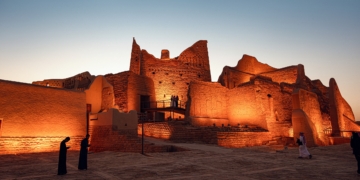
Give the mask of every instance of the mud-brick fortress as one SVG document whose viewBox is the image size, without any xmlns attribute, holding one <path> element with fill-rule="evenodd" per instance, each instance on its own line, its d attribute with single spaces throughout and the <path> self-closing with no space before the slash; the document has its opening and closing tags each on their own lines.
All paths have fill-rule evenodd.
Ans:
<svg viewBox="0 0 360 180">
<path fill-rule="evenodd" d="M 129 71 L 112 74 L 93 76 L 88 71 L 63 79 L 48 79 L 30 84 L 4 80 L 0 81 L 0 154 L 7 154 L 52 151 L 58 151 L 60 141 L 69 135 L 71 139 L 68 143 L 74 150 L 78 150 L 80 141 L 86 134 L 90 134 L 90 151 L 106 151 L 140 152 L 142 147 L 140 135 L 148 136 L 178 142 L 190 142 L 214 144 L 231 148 L 266 145 L 279 147 L 292 146 L 300 131 L 305 133 L 308 146 L 324 146 L 348 142 L 352 131 L 360 131 L 351 108 L 341 94 L 334 78 L 330 79 L 327 87 L 319 80 L 311 80 L 306 76 L 304 66 L 300 64 L 278 69 L 262 63 L 252 56 L 244 55 L 234 67 L 225 66 L 217 82 L 211 82 L 209 59 L 206 40 L 200 40 L 172 59 L 169 50 L 162 50 L 159 59 L 142 48 L 133 39 Z M 144 146 L 145 152 L 159 152 L 166 151 L 170 148 L 145 142 Z M 178 100 L 172 101 L 172 96 L 177 96 Z"/>
</svg>

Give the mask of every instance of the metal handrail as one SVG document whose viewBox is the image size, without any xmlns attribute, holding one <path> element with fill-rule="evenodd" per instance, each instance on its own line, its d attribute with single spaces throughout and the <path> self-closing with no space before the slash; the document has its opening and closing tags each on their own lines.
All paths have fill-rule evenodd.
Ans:
<svg viewBox="0 0 360 180">
<path fill-rule="evenodd" d="M 167 100 L 162 100 L 158 101 L 145 101 L 141 102 L 141 108 L 167 108 L 171 107 L 176 108 L 181 108 L 185 109 L 186 105 L 187 104 L 183 101 L 177 101 L 177 107 L 175 101 Z"/>
</svg>

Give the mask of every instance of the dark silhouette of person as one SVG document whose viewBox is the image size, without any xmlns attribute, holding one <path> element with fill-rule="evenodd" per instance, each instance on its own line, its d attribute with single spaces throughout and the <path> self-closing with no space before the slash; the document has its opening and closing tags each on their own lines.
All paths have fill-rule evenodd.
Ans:
<svg viewBox="0 0 360 180">
<path fill-rule="evenodd" d="M 350 143 L 352 150 L 353 148 L 353 153 L 357 161 L 357 172 L 359 176 L 360 174 L 360 140 L 359 133 L 355 132 L 352 132 L 352 135 Z"/>
<path fill-rule="evenodd" d="M 58 175 L 63 175 L 67 173 L 66 164 L 66 159 L 67 149 L 71 148 L 66 146 L 66 141 L 67 143 L 70 139 L 70 137 L 66 137 L 60 144 L 59 160 L 58 165 Z"/>
<path fill-rule="evenodd" d="M 178 107 L 178 103 L 179 99 L 177 95 L 175 98 L 175 106 Z"/>
<path fill-rule="evenodd" d="M 173 94 L 171 97 L 171 102 L 170 107 L 174 107 L 175 105 L 175 96 Z"/>
<path fill-rule="evenodd" d="M 81 146 L 79 160 L 78 169 L 81 170 L 87 170 L 87 160 L 88 148 L 90 145 L 88 144 L 88 140 L 90 136 L 88 133 L 85 138 L 81 141 Z"/>
</svg>

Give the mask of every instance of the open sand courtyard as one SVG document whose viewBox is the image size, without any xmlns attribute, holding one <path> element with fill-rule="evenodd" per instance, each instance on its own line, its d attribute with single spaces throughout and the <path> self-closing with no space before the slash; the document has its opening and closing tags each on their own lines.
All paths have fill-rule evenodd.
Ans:
<svg viewBox="0 0 360 180">
<path fill-rule="evenodd" d="M 261 179 L 297 179 L 301 180 L 312 179 L 360 179 L 356 172 L 356 162 L 349 144 L 345 144 L 332 146 L 309 148 L 310 153 L 313 154 L 313 159 L 298 159 L 298 149 L 294 147 L 282 150 L 275 150 L 265 146 L 236 149 L 229 149 L 211 145 L 203 144 L 196 144 L 174 143 L 147 138 L 147 141 L 151 141 L 155 144 L 172 144 L 176 146 L 188 149 L 188 151 L 160 153 L 149 153 L 145 155 L 138 153 L 108 152 L 92 153 L 88 154 L 88 170 L 79 171 L 77 167 L 79 152 L 69 150 L 67 157 L 67 166 L 68 174 L 61 176 L 57 175 L 58 152 L 9 155 L 0 155 L 0 179 L 22 179 L 98 179 L 161 179 L 165 180 L 186 179 L 242 179 L 246 180 Z"/>
</svg>

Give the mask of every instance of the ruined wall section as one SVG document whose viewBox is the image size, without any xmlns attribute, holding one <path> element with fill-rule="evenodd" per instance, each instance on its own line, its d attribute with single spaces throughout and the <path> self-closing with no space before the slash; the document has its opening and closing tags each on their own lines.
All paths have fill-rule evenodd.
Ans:
<svg viewBox="0 0 360 180">
<path fill-rule="evenodd" d="M 279 135 L 288 136 L 291 117 L 291 98 L 290 94 L 282 92 L 282 90 L 279 84 L 270 80 L 272 79 L 265 77 L 257 76 L 252 78 L 250 82 L 240 85 L 236 88 L 229 90 L 229 119 L 232 125 L 241 124 L 255 125 L 261 127 Z M 280 132 L 280 127 L 282 128 Z"/>
<path fill-rule="evenodd" d="M 113 86 L 115 99 L 115 103 L 120 111 L 127 112 L 131 110 L 135 110 L 140 112 L 140 95 L 146 96 L 150 96 L 150 101 L 155 101 L 155 97 L 154 84 L 151 78 L 139 75 L 131 71 L 126 71 L 116 74 L 109 74 L 105 75 L 106 80 Z"/>
<path fill-rule="evenodd" d="M 136 43 L 135 38 L 133 38 L 132 49 L 131 53 L 130 66 L 129 71 L 131 71 L 135 73 L 136 74 L 140 75 L 140 67 L 141 55 L 141 51 L 140 46 Z"/>
<path fill-rule="evenodd" d="M 274 68 L 266 64 L 260 63 L 255 57 L 244 54 L 243 56 L 238 62 L 237 66 L 235 67 L 234 68 L 239 71 L 246 72 L 252 74 L 258 74 L 262 73 L 276 70 L 276 68 Z"/>
<path fill-rule="evenodd" d="M 85 89 L 86 97 L 86 102 L 87 104 L 91 104 L 91 113 L 97 113 L 114 107 L 115 103 L 114 93 L 113 86 L 108 82 L 107 81 L 104 76 L 97 76 L 93 81 L 90 86 L 86 91 Z"/>
<path fill-rule="evenodd" d="M 207 47 L 207 40 L 201 40 L 195 43 L 190 47 L 183 51 L 178 57 L 172 59 L 168 57 L 170 53 L 167 49 L 162 51 L 162 59 L 157 58 L 150 54 L 145 50 L 141 50 L 139 45 L 137 45 L 134 39 L 130 67 L 130 71 L 140 75 L 146 76 L 152 79 L 154 83 L 154 87 L 156 95 L 155 99 L 158 101 L 164 100 L 168 100 L 169 102 L 172 95 L 179 97 L 180 103 L 184 104 L 187 100 L 187 94 L 188 86 L 192 80 L 211 81 L 211 77 Z"/>
<path fill-rule="evenodd" d="M 322 122 L 323 120 L 317 95 L 315 93 L 301 89 L 297 89 L 293 94 L 293 110 L 302 110 L 305 117 L 302 118 L 301 123 L 305 124 L 309 124 L 309 127 L 305 127 L 296 123 L 294 125 L 294 135 L 298 137 L 299 132 L 304 132 L 311 133 L 306 136 L 312 136 L 307 143 L 309 146 L 318 145 L 328 145 L 329 140 L 328 140 L 324 130 L 330 127 L 324 126 Z"/>
<path fill-rule="evenodd" d="M 252 74 L 240 71 L 232 67 L 225 66 L 223 69 L 222 74 L 219 76 L 218 81 L 220 84 L 230 89 L 234 88 L 243 83 L 248 82 L 249 82 L 251 77 L 255 76 L 255 74 Z"/>
<path fill-rule="evenodd" d="M 130 71 L 126 71 L 124 72 L 119 73 L 115 74 L 108 74 L 104 76 L 109 83 L 113 86 L 114 92 L 113 90 L 115 100 L 115 104 L 119 110 L 123 111 L 124 112 L 129 112 L 127 100 L 128 96 L 128 90 L 127 92 L 128 84 L 128 76 L 130 76 Z"/>
<path fill-rule="evenodd" d="M 41 81 L 35 81 L 31 83 L 34 84 L 44 86 L 55 87 L 60 88 L 71 89 L 81 91 L 83 91 L 88 88 L 93 80 L 94 80 L 95 76 L 93 76 L 88 72 L 84 72 L 65 79 L 48 79 Z"/>
<path fill-rule="evenodd" d="M 332 129 L 333 136 L 338 136 L 342 135 L 342 131 L 355 130 L 359 129 L 359 128 L 358 124 L 346 122 L 348 121 L 355 122 L 355 118 L 351 108 L 349 105 L 342 96 L 339 89 L 337 84 L 334 78 L 330 79 L 329 95 L 330 109 L 330 113 Z"/>
<path fill-rule="evenodd" d="M 222 84 L 222 85 L 231 89 L 243 83 L 251 81 L 250 80 L 250 78 L 255 76 L 255 75 L 263 73 L 278 70 L 266 64 L 261 63 L 254 57 L 244 54 L 242 58 L 238 62 L 238 64 L 234 67 L 230 67 L 228 66 L 224 67 L 222 72 L 218 79 L 218 82 Z M 273 73 L 266 76 L 272 77 L 273 75 L 276 79 L 277 76 L 282 76 L 277 74 L 282 74 L 278 72 L 277 73 Z"/>
<path fill-rule="evenodd" d="M 165 49 L 164 48 L 161 52 L 161 58 L 159 59 L 164 60 L 170 60 L 170 54 L 169 50 Z"/>
<path fill-rule="evenodd" d="M 291 66 L 283 68 L 274 70 L 269 72 L 261 73 L 259 74 L 263 76 L 269 77 L 273 80 L 272 81 L 279 83 L 283 82 L 291 84 L 296 83 L 297 77 L 298 66 Z"/>
<path fill-rule="evenodd" d="M 218 83 L 212 83 L 193 81 L 190 85 L 188 94 L 189 98 L 187 106 L 187 116 L 192 125 L 199 126 L 228 126 L 236 127 L 240 125 L 250 125 L 260 127 L 268 130 L 272 132 L 273 136 L 290 136 L 292 104 L 291 103 L 291 93 L 287 92 L 283 92 L 281 87 L 277 82 L 272 82 L 270 78 L 257 76 L 250 81 L 230 90 L 222 86 Z"/>
<path fill-rule="evenodd" d="M 127 99 L 128 107 L 128 111 L 133 110 L 137 110 L 135 111 L 140 112 L 140 108 L 141 104 L 140 105 L 141 100 L 141 96 L 149 96 L 149 100 L 152 101 L 156 101 L 155 91 L 154 84 L 153 80 L 150 78 L 145 76 L 141 76 L 134 73 L 133 72 L 129 72 L 128 77 L 128 86 L 127 93 L 128 97 Z"/>
<path fill-rule="evenodd" d="M 189 87 L 187 107 L 186 112 L 186 116 L 192 125 L 201 126 L 213 126 L 215 123 L 215 126 L 222 126 L 223 123 L 226 127 L 229 123 L 228 118 L 228 89 L 222 86 L 218 83 L 205 82 L 201 81 L 192 81 Z"/>
<path fill-rule="evenodd" d="M 206 81 L 210 81 L 208 76 L 204 75 L 204 71 L 200 68 L 187 65 L 178 60 L 173 59 L 169 60 L 161 60 L 156 58 L 152 55 L 143 50 L 143 56 L 144 66 L 141 67 L 142 71 L 146 71 L 145 75 L 150 78 L 154 81 L 154 85 L 156 96 L 156 101 L 165 100 L 170 101 L 172 95 L 178 96 L 182 104 L 187 101 L 187 96 L 188 87 L 191 81 L 195 80 Z"/>
<path fill-rule="evenodd" d="M 329 101 L 329 88 L 322 84 L 323 83 L 319 80 L 313 80 L 311 81 L 313 86 L 312 88 L 312 92 L 316 93 L 318 97 L 318 100 L 320 104 L 320 108 L 323 114 L 329 116 L 330 112 Z"/>
<path fill-rule="evenodd" d="M 266 118 L 261 106 L 257 100 L 256 91 L 256 86 L 253 85 L 253 81 L 248 83 L 245 83 L 236 88 L 232 89 L 228 92 L 229 97 L 228 108 L 228 116 L 230 125 L 234 126 L 239 124 L 244 125 L 256 125 L 261 127 L 267 130 Z"/>
<path fill-rule="evenodd" d="M 203 76 L 205 82 L 206 81 L 211 81 L 210 67 L 209 62 L 208 52 L 207 45 L 207 41 L 205 40 L 200 40 L 182 52 L 177 59 L 181 62 L 187 65 L 187 66 L 194 67 L 200 70 L 199 73 Z"/>
<path fill-rule="evenodd" d="M 86 132 L 86 104 L 85 93 L 49 87 L 38 86 L 29 84 L 0 80 L 0 108 L 0 118 L 3 119 L 1 128 L 2 136 L 66 136 L 83 136 Z"/>
<path fill-rule="evenodd" d="M 37 81 L 32 82 L 32 84 L 37 85 L 46 86 L 60 88 L 64 88 L 65 82 L 65 80 L 63 79 L 47 79 L 49 80 Z"/>
</svg>

